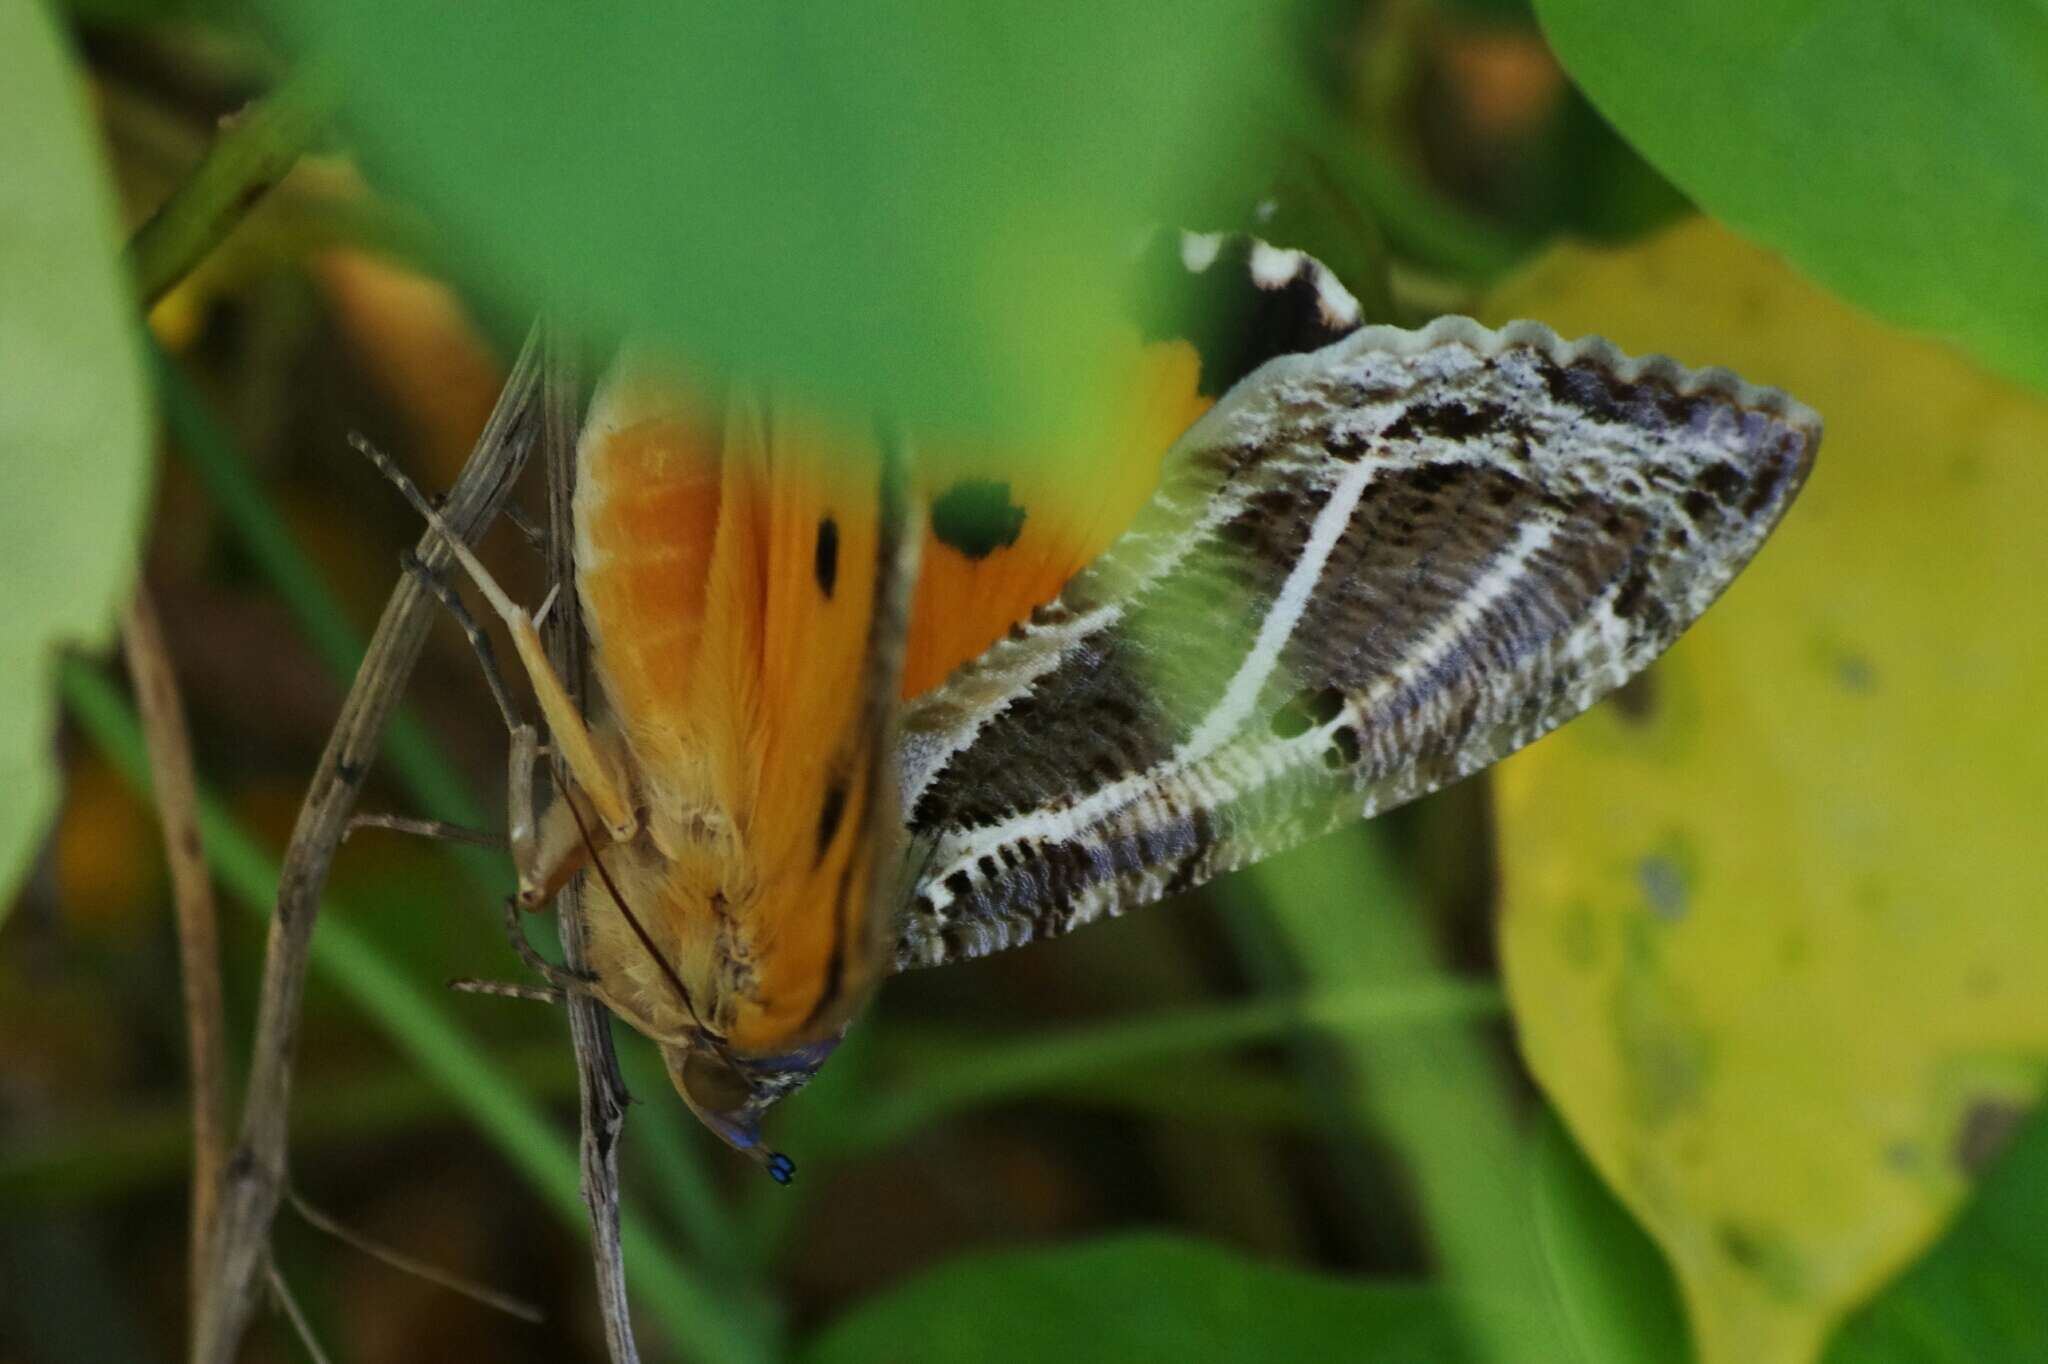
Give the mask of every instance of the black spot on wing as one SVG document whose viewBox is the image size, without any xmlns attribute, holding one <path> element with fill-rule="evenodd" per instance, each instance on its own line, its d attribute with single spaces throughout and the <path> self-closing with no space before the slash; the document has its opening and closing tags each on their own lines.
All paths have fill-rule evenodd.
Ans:
<svg viewBox="0 0 2048 1364">
<path fill-rule="evenodd" d="M 820 589 L 827 599 L 831 598 L 835 587 L 838 561 L 839 535 L 835 520 L 828 515 L 819 522 L 814 553 L 814 575 Z"/>
<path fill-rule="evenodd" d="M 1312 728 L 1333 721 L 1342 710 L 1344 694 L 1333 686 L 1319 689 L 1307 688 L 1299 692 L 1273 715 L 1269 727 L 1276 738 L 1286 739 L 1297 737 Z"/>
<path fill-rule="evenodd" d="M 1227 237 L 1206 269 L 1192 273 L 1184 264 L 1179 233 L 1160 233 L 1141 257 L 1132 312 L 1145 342 L 1186 341 L 1194 347 L 1200 360 L 1199 393 L 1217 398 L 1260 365 L 1276 356 L 1315 351 L 1356 329 L 1357 321 L 1332 321 L 1317 283 L 1325 268 L 1304 254 L 1292 275 L 1267 287 L 1253 278 L 1250 262 L 1255 240 L 1243 234 Z"/>
<path fill-rule="evenodd" d="M 974 561 L 1016 543 L 1026 519 L 1026 509 L 1011 502 L 1009 483 L 967 478 L 953 485 L 934 500 L 931 509 L 931 527 L 938 540 Z"/>
<path fill-rule="evenodd" d="M 821 860 L 835 838 L 845 811 L 847 792 L 844 782 L 834 779 L 828 787 L 821 807 L 816 840 L 816 858 Z"/>
<path fill-rule="evenodd" d="M 1509 409 L 1502 403 L 1484 402 L 1468 406 L 1461 402 L 1453 401 L 1418 405 L 1407 409 L 1381 433 L 1387 440 L 1411 440 L 1423 436 L 1455 441 L 1470 441 L 1489 435 L 1508 426 L 1511 420 Z"/>
</svg>

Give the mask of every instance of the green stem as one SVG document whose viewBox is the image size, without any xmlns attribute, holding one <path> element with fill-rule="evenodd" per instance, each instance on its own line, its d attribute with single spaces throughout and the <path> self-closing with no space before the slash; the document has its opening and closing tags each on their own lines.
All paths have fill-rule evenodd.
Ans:
<svg viewBox="0 0 2048 1364">
<path fill-rule="evenodd" d="M 396 1046 L 442 1087 L 570 1225 L 586 1229 L 577 1158 L 555 1127 L 490 1053 L 449 1021 L 444 1012 L 357 927 L 361 916 L 330 899 L 322 908 L 321 931 L 313 940 L 312 963 L 362 1008 Z M 626 1212 L 621 1219 L 628 1274 L 648 1309 L 679 1344 L 703 1359 L 753 1361 L 774 1357 L 772 1327 L 757 1315 L 736 1311 L 674 1257 L 643 1219 Z M 101 750 L 138 790 L 148 791 L 148 773 L 143 741 L 134 714 L 113 686 L 93 668 L 73 658 L 63 665 L 62 688 L 69 709 Z M 259 919 L 267 915 L 276 898 L 278 867 L 209 794 L 201 791 L 201 821 L 210 865 L 231 896 Z"/>
<path fill-rule="evenodd" d="M 1330 1029 L 1354 1073 L 1343 1099 L 1358 1130 L 1376 1132 L 1399 1154 L 1411 1181 L 1447 1285 L 1476 1301 L 1539 1303 L 1545 1290 L 1539 1248 L 1526 1216 L 1527 1149 L 1510 1111 L 1503 1060 L 1469 1015 L 1443 1018 L 1438 1026 L 1395 1031 L 1338 1025 Z M 1435 952 L 1420 903 L 1391 863 L 1377 829 L 1369 829 L 1253 870 L 1267 910 L 1312 990 L 1425 991 L 1455 983 Z M 1469 1323 L 1480 1358 L 1499 1361 L 1553 1357 L 1529 1337 L 1530 1317 L 1474 1311 Z"/>
<path fill-rule="evenodd" d="M 1084 1077 L 1114 1071 L 1130 1071 L 1192 1053 L 1268 1041 L 1308 1028 L 1325 1028 L 1355 1035 L 1377 1035 L 1501 1015 L 1505 1006 L 1499 989 L 1488 984 L 1434 980 L 1367 991 L 1344 989 L 1290 998 L 1271 998 L 1070 1030 L 1022 1042 L 966 1037 L 899 1041 L 883 1064 L 913 1077 L 895 1092 L 871 1096 L 853 1116 L 854 1122 L 826 1135 L 835 1153 L 865 1150 L 891 1142 L 952 1113 L 1066 1085 Z"/>
<path fill-rule="evenodd" d="M 142 226 L 130 242 L 128 255 L 145 311 L 184 278 L 287 173 L 327 121 L 339 99 L 342 87 L 332 71 L 308 66 L 267 97 L 230 119 L 202 160 Z"/>
</svg>

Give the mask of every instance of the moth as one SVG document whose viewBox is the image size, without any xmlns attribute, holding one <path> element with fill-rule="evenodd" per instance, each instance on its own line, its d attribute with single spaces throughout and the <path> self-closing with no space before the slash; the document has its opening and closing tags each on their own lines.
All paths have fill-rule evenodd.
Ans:
<svg viewBox="0 0 2048 1364">
<path fill-rule="evenodd" d="M 1808 474 L 1821 436 L 1819 416 L 1780 392 L 1519 321 L 1495 331 L 1456 316 L 1414 330 L 1362 325 L 1357 303 L 1319 262 L 1248 238 L 1181 236 L 1147 259 L 1224 308 L 1147 304 L 1132 342 L 1131 422 L 1107 442 L 1079 501 L 952 467 L 893 438 L 854 439 L 744 391 L 689 395 L 657 367 L 625 358 L 594 397 L 578 449 L 575 580 L 603 705 L 586 726 L 549 670 L 530 621 L 466 554 L 463 562 L 511 628 L 571 780 L 536 822 L 514 813 L 521 904 L 537 908 L 579 871 L 594 995 L 658 1044 L 678 1093 L 712 1131 L 786 1181 L 794 1166 L 762 1143 L 762 1115 L 816 1073 L 885 975 L 1000 951 L 1150 903 L 1471 774 L 1557 727 L 1640 671 L 1708 608 L 1779 523 Z"/>
</svg>

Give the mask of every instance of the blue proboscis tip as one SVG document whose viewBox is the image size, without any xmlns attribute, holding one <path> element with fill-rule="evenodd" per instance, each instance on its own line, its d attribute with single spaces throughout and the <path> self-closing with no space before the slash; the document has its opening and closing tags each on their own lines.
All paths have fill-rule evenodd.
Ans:
<svg viewBox="0 0 2048 1364">
<path fill-rule="evenodd" d="M 771 1178 L 781 1185 L 787 1185 L 791 1183 L 796 1172 L 795 1162 L 789 1157 L 781 1153 L 772 1153 L 765 1163 L 765 1167 Z"/>
</svg>

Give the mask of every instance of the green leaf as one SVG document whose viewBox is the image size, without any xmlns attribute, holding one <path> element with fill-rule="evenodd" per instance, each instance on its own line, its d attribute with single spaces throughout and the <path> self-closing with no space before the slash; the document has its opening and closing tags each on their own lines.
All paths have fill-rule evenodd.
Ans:
<svg viewBox="0 0 2048 1364">
<path fill-rule="evenodd" d="M 2041 535 L 2048 399 L 1986 373 L 1948 347 L 1906 336 L 1812 287 L 1775 258 L 1702 219 L 1623 252 L 1559 251 L 1488 306 L 1489 317 L 1538 315 L 1569 335 L 1601 332 L 1632 353 L 1660 350 L 1787 388 L 1826 415 L 1826 441 L 1810 483 L 1754 566 L 1620 704 L 1605 704 L 1496 769 L 1503 970 L 1524 1058 L 1592 1163 L 1670 1257 L 1707 1364 L 1803 1364 L 1817 1358 L 1836 1324 L 1935 1240 L 1971 1190 L 1987 1117 L 2033 1103 L 2048 1075 L 2048 881 L 2040 854 L 2041 773 L 2048 768 L 2048 729 L 2032 723 L 2048 661 L 2035 587 L 2048 573 L 2048 540 Z"/>
<path fill-rule="evenodd" d="M 1937 1247 L 1877 1300 L 1851 1319 L 1825 1357 L 1825 1364 L 1947 1364 L 1951 1361 L 2011 1361 L 2048 1359 L 2048 1233 L 2048 1115 L 2038 1116 L 2012 1133 L 2010 1112 L 1981 1119 L 1985 1133 L 2013 1137 L 2011 1147 L 1989 1168 L 1969 1206 Z"/>
<path fill-rule="evenodd" d="M 1355 1282 L 1258 1264 L 1220 1248 L 1154 1234 L 1116 1237 L 1069 1249 L 988 1254 L 957 1260 L 863 1304 L 817 1337 L 803 1355 L 806 1364 L 951 1364 L 1025 1364 L 1227 1359 L 1241 1363 L 1327 1358 L 1368 1360 L 1375 1364 L 1449 1364 L 1471 1358 L 1461 1344 L 1460 1318 L 1449 1295 L 1427 1287 Z"/>
<path fill-rule="evenodd" d="M 1538 0 L 1537 9 L 1558 56 L 1601 111 L 1694 201 L 1756 241 L 1778 250 L 1827 287 L 1898 324 L 1962 341 L 1993 368 L 2048 389 L 2048 148 L 2048 26 L 2038 3 L 1929 4 L 1924 0 L 1857 0 L 1853 3 L 1726 0 L 1644 4 L 1637 0 Z"/>
<path fill-rule="evenodd" d="M 574 316 L 665 339 L 691 364 L 721 366 L 910 424 L 927 438 L 1076 420 L 1115 318 L 1134 227 L 1169 216 L 1190 176 L 1210 177 L 1260 82 L 1294 90 L 1273 7 L 1246 0 L 1065 1 L 1021 7 L 912 0 L 847 5 L 788 0 L 722 5 L 626 0 L 596 10 L 533 0 L 475 8 L 386 1 L 270 0 L 297 30 L 331 47 L 350 70 L 348 118 L 377 165 L 436 211 L 469 265 L 528 303 L 547 298 Z"/>
<path fill-rule="evenodd" d="M 1546 1114 L 1537 1134 L 1531 1180 L 1536 1224 L 1552 1287 L 1579 1359 L 1588 1364 L 1630 1364 L 1634 1361 L 1680 1364 L 1693 1358 L 1674 1281 L 1659 1249 L 1600 1179 L 1553 1114 Z"/>
<path fill-rule="evenodd" d="M 0 421 L 0 463 L 9 484 L 0 499 L 0 914 L 50 816 L 55 789 L 51 749 L 57 652 L 66 645 L 101 646 L 134 574 L 148 475 L 148 407 L 136 347 L 134 307 L 120 260 L 109 188 L 76 73 L 43 6 L 33 0 L 0 0 L 0 43 L 8 73 L 0 82 L 0 138 L 10 161 L 0 180 Z"/>
</svg>

